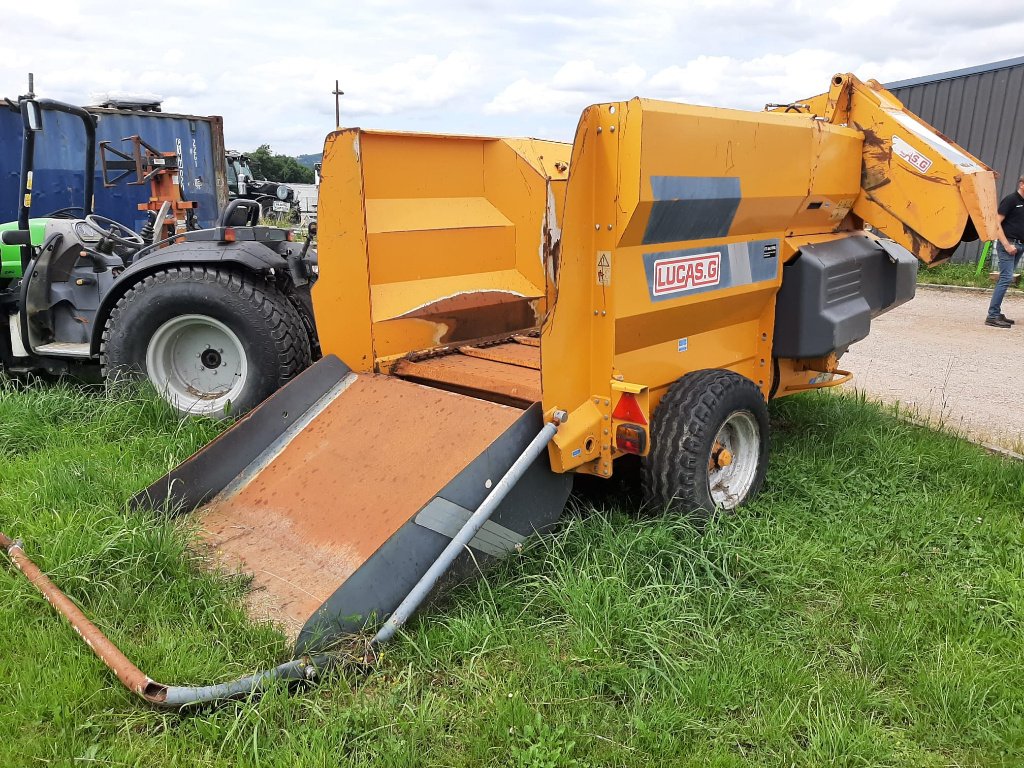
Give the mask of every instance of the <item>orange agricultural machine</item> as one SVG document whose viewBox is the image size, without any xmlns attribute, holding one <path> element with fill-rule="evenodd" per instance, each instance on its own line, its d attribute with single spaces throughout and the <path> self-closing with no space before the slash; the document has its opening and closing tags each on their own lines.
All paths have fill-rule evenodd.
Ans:
<svg viewBox="0 0 1024 768">
<path fill-rule="evenodd" d="M 767 400 L 846 381 L 838 362 L 849 346 L 868 335 L 872 318 L 913 297 L 917 264 L 946 258 L 963 239 L 996 237 L 995 174 L 912 115 L 878 84 L 838 74 L 825 95 L 761 114 L 637 99 L 588 107 L 571 146 L 551 142 L 339 130 L 326 138 L 319 206 L 319 274 L 312 293 L 318 337 L 325 356 L 189 461 L 137 496 L 136 505 L 193 514 L 226 568 L 253 573 L 252 612 L 279 622 L 296 638 L 296 654 L 319 653 L 348 636 L 385 641 L 441 581 L 474 569 L 558 520 L 575 472 L 608 477 L 624 455 L 643 456 L 645 493 L 652 506 L 699 514 L 737 507 L 757 492 L 765 476 L 768 445 Z M 314 662 L 293 662 L 282 675 L 306 674 Z M 150 701 L 182 703 L 164 690 Z"/>
</svg>

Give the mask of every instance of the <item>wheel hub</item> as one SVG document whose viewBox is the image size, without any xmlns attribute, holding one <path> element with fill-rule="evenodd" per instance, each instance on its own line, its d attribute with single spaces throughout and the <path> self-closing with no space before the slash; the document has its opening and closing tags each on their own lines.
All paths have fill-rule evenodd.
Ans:
<svg viewBox="0 0 1024 768">
<path fill-rule="evenodd" d="M 209 348 L 200 354 L 201 363 L 208 369 L 216 369 L 222 366 L 222 358 L 219 351 L 211 348 Z"/>
<path fill-rule="evenodd" d="M 209 316 L 194 314 L 172 318 L 159 327 L 151 338 L 147 348 L 146 363 L 147 375 L 154 386 L 178 409 L 184 412 L 203 415 L 222 415 L 231 402 L 236 400 L 248 381 L 248 365 L 245 350 L 239 338 L 227 325 Z"/>
<path fill-rule="evenodd" d="M 731 509 L 737 507 L 747 496 L 755 480 L 760 457 L 760 429 L 754 416 L 749 411 L 735 411 L 725 420 L 716 436 L 709 459 L 708 481 L 711 498 L 717 507 Z"/>
</svg>

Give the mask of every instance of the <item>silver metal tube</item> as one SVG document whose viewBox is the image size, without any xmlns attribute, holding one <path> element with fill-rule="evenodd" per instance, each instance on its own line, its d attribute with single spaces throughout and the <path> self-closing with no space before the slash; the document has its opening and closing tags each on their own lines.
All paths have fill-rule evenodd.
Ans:
<svg viewBox="0 0 1024 768">
<path fill-rule="evenodd" d="M 458 556 L 486 522 L 536 458 L 544 451 L 556 432 L 560 419 L 546 424 L 478 507 L 444 550 L 385 623 L 371 641 L 372 646 L 391 639 L 397 631 L 415 611 Z"/>
<path fill-rule="evenodd" d="M 273 681 L 307 681 L 316 679 L 324 669 L 337 660 L 327 655 L 315 657 L 304 657 L 287 662 L 269 670 L 224 683 L 198 687 L 172 686 L 165 687 L 158 701 L 146 698 L 158 706 L 173 709 L 247 696 L 261 692 Z"/>
</svg>

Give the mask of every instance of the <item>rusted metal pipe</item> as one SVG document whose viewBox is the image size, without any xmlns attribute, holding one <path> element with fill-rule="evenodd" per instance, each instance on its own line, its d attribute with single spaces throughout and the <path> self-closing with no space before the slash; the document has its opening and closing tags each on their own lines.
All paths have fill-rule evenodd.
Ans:
<svg viewBox="0 0 1024 768">
<path fill-rule="evenodd" d="M 70 624 L 92 650 L 117 677 L 126 688 L 154 706 L 173 709 L 248 695 L 260 691 L 272 680 L 311 680 L 333 660 L 329 656 L 305 657 L 288 662 L 272 669 L 225 683 L 196 687 L 168 686 L 153 680 L 132 663 L 38 567 L 23 551 L 21 543 L 0 532 L 0 545 L 11 561 Z"/>
</svg>

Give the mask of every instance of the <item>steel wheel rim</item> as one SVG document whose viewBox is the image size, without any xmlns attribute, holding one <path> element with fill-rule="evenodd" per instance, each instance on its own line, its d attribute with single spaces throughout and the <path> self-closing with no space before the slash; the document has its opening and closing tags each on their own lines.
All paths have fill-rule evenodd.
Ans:
<svg viewBox="0 0 1024 768">
<path fill-rule="evenodd" d="M 719 429 L 712 446 L 720 445 L 731 453 L 732 461 L 725 467 L 714 465 L 714 455 L 709 460 L 709 472 L 708 481 L 711 498 L 717 508 L 733 509 L 741 504 L 748 496 L 755 482 L 760 461 L 760 427 L 755 417 L 748 411 L 737 411 L 730 414 Z"/>
<path fill-rule="evenodd" d="M 146 353 L 146 367 L 150 380 L 171 404 L 181 412 L 202 415 L 222 415 L 230 403 L 236 400 L 248 381 L 248 367 L 244 347 L 236 334 L 222 322 L 206 315 L 191 314 L 175 317 L 162 324 L 150 339 Z"/>
</svg>

